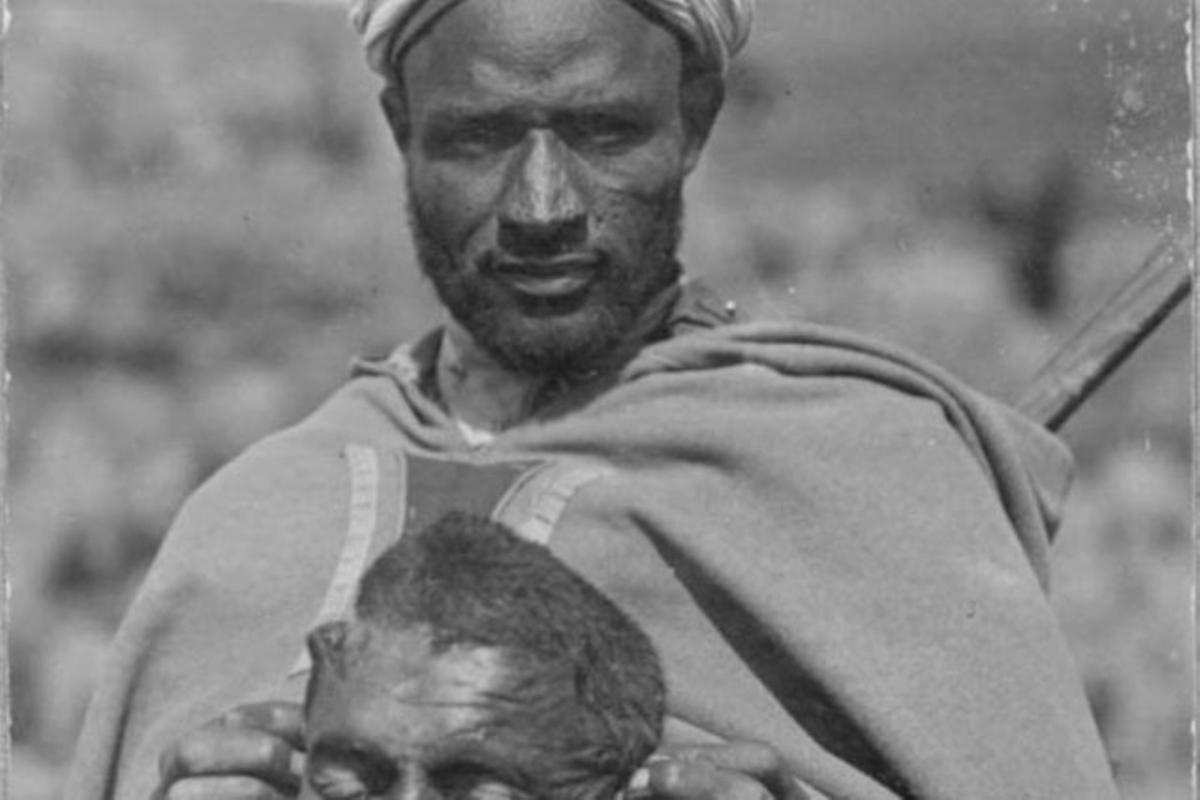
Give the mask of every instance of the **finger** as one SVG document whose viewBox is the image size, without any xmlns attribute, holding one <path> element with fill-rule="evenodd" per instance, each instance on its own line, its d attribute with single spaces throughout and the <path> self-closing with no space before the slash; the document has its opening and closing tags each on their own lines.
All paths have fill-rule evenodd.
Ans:
<svg viewBox="0 0 1200 800">
<path fill-rule="evenodd" d="M 162 797 L 165 800 L 289 800 L 297 795 L 293 792 L 282 792 L 257 779 L 245 776 L 211 776 L 185 779 L 173 784 Z"/>
<path fill-rule="evenodd" d="M 777 800 L 795 800 L 806 797 L 807 793 L 802 790 L 777 750 L 766 743 L 746 740 L 719 744 L 689 746 L 675 750 L 670 757 L 688 762 L 704 761 L 724 770 L 743 773 L 763 784 Z"/>
<path fill-rule="evenodd" d="M 294 792 L 299 785 L 303 768 L 303 756 L 279 736 L 260 730 L 209 725 L 184 737 L 165 751 L 160 762 L 160 772 L 164 786 L 196 776 L 242 776 L 256 778 L 282 791 Z"/>
<path fill-rule="evenodd" d="M 222 727 L 251 728 L 266 731 L 282 738 L 296 749 L 304 749 L 304 718 L 302 706 L 297 703 L 278 701 L 263 702 L 241 705 L 227 712 L 217 719 L 216 723 Z"/>
<path fill-rule="evenodd" d="M 708 761 L 698 757 L 693 760 L 671 758 L 647 765 L 646 793 L 665 800 L 773 800 L 771 793 L 763 783 L 746 773 L 723 769 Z"/>
</svg>

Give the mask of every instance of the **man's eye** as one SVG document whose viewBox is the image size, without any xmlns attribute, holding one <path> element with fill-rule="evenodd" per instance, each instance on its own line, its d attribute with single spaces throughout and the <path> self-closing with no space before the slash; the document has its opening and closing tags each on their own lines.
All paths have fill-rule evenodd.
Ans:
<svg viewBox="0 0 1200 800">
<path fill-rule="evenodd" d="M 455 157 L 476 157 L 490 154 L 513 145 L 519 137 L 502 125 L 481 124 L 457 129 L 441 135 L 434 136 L 431 145 L 435 151 Z"/>
<path fill-rule="evenodd" d="M 440 771 L 434 778 L 440 794 L 447 800 L 527 800 L 528 794 L 485 770 L 459 769 Z"/>
<path fill-rule="evenodd" d="M 365 800 L 368 796 L 367 788 L 357 774 L 350 769 L 334 767 L 325 767 L 309 776 L 309 782 L 312 787 L 323 800 Z"/>
<path fill-rule="evenodd" d="M 576 147 L 604 150 L 613 150 L 631 147 L 645 138 L 644 127 L 624 118 L 598 116 L 581 119 L 569 125 L 564 133 L 566 138 Z"/>
<path fill-rule="evenodd" d="M 333 757 L 323 753 L 314 753 L 309 759 L 307 767 L 307 781 L 323 800 L 361 800 L 381 794 L 394 784 L 398 776 L 396 766 L 385 758 L 359 750 L 349 749 Z"/>
<path fill-rule="evenodd" d="M 525 795 L 513 787 L 495 780 L 482 780 L 470 788 L 469 793 L 461 800 L 523 800 Z"/>
</svg>

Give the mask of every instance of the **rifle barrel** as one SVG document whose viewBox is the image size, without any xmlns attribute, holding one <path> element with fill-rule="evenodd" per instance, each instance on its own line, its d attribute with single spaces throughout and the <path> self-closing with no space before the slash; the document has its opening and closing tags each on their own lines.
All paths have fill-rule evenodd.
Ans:
<svg viewBox="0 0 1200 800">
<path fill-rule="evenodd" d="M 1191 292 L 1192 278 L 1189 250 L 1182 236 L 1166 236 L 1156 244 L 1139 270 L 1080 328 L 1054 357 L 1042 367 L 1015 405 L 1020 411 L 1052 430 L 1058 429 Z"/>
</svg>

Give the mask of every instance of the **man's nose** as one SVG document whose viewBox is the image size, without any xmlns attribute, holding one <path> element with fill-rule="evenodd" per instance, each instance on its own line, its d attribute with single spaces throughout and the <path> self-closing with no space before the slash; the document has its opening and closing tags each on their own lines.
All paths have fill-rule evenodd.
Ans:
<svg viewBox="0 0 1200 800">
<path fill-rule="evenodd" d="M 577 169 L 567 148 L 551 131 L 532 131 L 523 143 L 519 158 L 512 166 L 507 181 L 498 219 L 500 248 L 515 255 L 552 255 L 573 249 L 586 242 L 588 221 L 586 206 L 578 184 Z"/>
<path fill-rule="evenodd" d="M 430 785 L 422 770 L 418 769 L 409 769 L 404 771 L 392 786 L 386 796 L 387 800 L 443 800 Z"/>
</svg>

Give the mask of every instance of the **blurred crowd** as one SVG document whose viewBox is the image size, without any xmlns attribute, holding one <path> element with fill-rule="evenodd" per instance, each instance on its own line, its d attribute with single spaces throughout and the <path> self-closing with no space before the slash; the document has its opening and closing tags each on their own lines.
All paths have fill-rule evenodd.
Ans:
<svg viewBox="0 0 1200 800">
<path fill-rule="evenodd" d="M 338 11 L 253 2 L 134 0 L 17 2 L 8 48 L 5 186 L 9 393 L 8 542 L 13 592 L 10 640 L 14 746 L 13 797 L 52 797 L 108 643 L 176 510 L 196 484 L 258 437 L 300 418 L 343 377 L 352 355 L 379 351 L 439 321 L 406 242 L 401 170 L 377 116 L 371 83 Z M 801 317 L 865 330 L 921 352 L 990 394 L 1013 398 L 1045 359 L 1135 268 L 1161 231 L 1190 224 L 1183 184 L 1187 128 L 1182 1 L 1156 0 L 1130 12 L 1118 2 L 1060 2 L 1040 16 L 965 2 L 931 29 L 915 24 L 887 39 L 888 12 L 869 30 L 856 2 L 815 4 L 824 34 L 788 4 L 763 4 L 760 39 L 732 79 L 730 112 L 690 190 L 685 255 L 690 270 L 736 300 L 745 317 Z M 1063 431 L 1079 462 L 1077 482 L 1057 544 L 1053 594 L 1125 796 L 1153 800 L 1187 797 L 1192 686 L 1190 324 L 1180 311 Z M 935 0 L 920 0 L 910 15 L 939 14 Z"/>
</svg>

